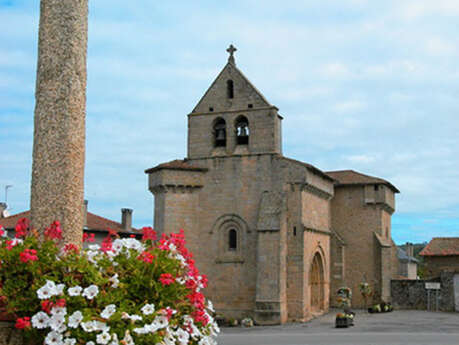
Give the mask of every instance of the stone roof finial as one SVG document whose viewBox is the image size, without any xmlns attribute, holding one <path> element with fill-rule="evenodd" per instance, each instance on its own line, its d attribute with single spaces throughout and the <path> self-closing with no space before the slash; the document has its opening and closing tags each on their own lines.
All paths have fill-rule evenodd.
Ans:
<svg viewBox="0 0 459 345">
<path fill-rule="evenodd" d="M 236 50 L 237 52 L 237 50 L 231 43 L 229 47 L 226 51 L 227 51 L 230 55 L 228 59 L 228 63 L 229 62 L 235 65 L 235 60 L 233 55 Z"/>
</svg>

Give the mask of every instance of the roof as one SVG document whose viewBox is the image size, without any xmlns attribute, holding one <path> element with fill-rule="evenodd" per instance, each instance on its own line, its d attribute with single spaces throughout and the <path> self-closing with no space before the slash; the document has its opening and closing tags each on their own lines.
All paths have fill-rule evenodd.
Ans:
<svg viewBox="0 0 459 345">
<path fill-rule="evenodd" d="M 85 230 L 90 231 L 105 231 L 109 228 L 119 233 L 134 233 L 139 230 L 133 227 L 131 232 L 124 229 L 121 223 L 114 221 L 108 219 L 97 215 L 87 211 L 87 225 L 85 226 Z M 6 229 L 14 229 L 18 220 L 22 218 L 30 218 L 30 211 L 26 211 L 4 218 L 0 218 L 0 226 L 2 226 Z"/>
<path fill-rule="evenodd" d="M 438 237 L 432 239 L 427 245 L 420 253 L 419 255 L 424 256 L 448 256 L 459 255 L 459 237 Z"/>
<path fill-rule="evenodd" d="M 163 163 L 152 168 L 145 170 L 145 173 L 151 173 L 160 170 L 164 169 L 173 170 L 197 171 L 206 171 L 209 169 L 193 166 L 189 164 L 188 164 L 186 159 L 184 160 L 177 160 L 179 159 L 164 163 Z"/>
<path fill-rule="evenodd" d="M 413 262 L 417 263 L 420 261 L 415 258 L 411 256 L 408 255 L 404 250 L 399 247 L 397 247 L 397 256 L 399 261 L 406 262 Z"/>
<path fill-rule="evenodd" d="M 400 192 L 396 187 L 386 180 L 357 172 L 353 170 L 342 170 L 340 171 L 330 171 L 326 172 L 329 176 L 338 181 L 337 186 L 356 185 L 384 184 L 390 188 L 396 193 Z"/>
<path fill-rule="evenodd" d="M 310 170 L 315 173 L 331 181 L 335 181 L 335 179 L 327 173 L 326 173 L 312 165 L 304 162 L 289 158 L 282 156 L 280 156 L 281 159 L 295 163 L 302 165 Z"/>
</svg>

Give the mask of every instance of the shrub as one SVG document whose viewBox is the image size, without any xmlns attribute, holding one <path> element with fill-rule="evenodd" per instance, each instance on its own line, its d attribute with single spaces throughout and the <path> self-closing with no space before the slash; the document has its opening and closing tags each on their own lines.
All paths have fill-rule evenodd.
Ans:
<svg viewBox="0 0 459 345">
<path fill-rule="evenodd" d="M 45 230 L 42 239 L 36 231 L 29 231 L 27 220 L 21 220 L 16 227 L 16 239 L 8 239 L 1 230 L 0 253 L 0 295 L 6 299 L 7 310 L 17 316 L 16 327 L 24 330 L 27 338 L 49 345 L 108 345 L 197 344 L 202 345 L 215 344 L 214 338 L 219 330 L 212 316 L 214 311 L 211 302 L 199 291 L 207 285 L 207 278 L 196 269 L 190 252 L 186 249 L 183 231 L 156 239 L 156 234 L 152 228 L 143 228 L 143 238 L 141 242 L 134 238 L 120 239 L 112 230 L 100 245 L 90 244 L 89 249 L 81 251 L 74 245 L 61 243 L 62 233 L 59 222 L 55 222 Z"/>
</svg>

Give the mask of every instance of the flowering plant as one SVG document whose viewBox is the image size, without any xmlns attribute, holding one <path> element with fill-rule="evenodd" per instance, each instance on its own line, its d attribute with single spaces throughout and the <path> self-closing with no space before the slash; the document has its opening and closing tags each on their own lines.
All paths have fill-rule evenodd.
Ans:
<svg viewBox="0 0 459 345">
<path fill-rule="evenodd" d="M 0 242 L 0 295 L 6 298 L 8 311 L 17 315 L 16 327 L 24 330 L 28 337 L 46 345 L 110 345 L 193 344 L 206 345 L 215 344 L 214 338 L 219 330 L 212 316 L 214 311 L 211 302 L 199 291 L 207 285 L 207 278 L 196 269 L 190 252 L 186 249 L 183 231 L 177 234 L 163 235 L 158 241 L 152 228 L 143 228 L 143 237 L 141 241 L 134 238 L 120 239 L 112 230 L 101 244 L 90 244 L 88 249 L 80 252 L 79 248 L 70 244 L 62 246 L 62 231 L 57 221 L 44 231 L 42 240 L 36 231 L 29 231 L 27 220 L 21 220 L 16 227 L 16 238 L 11 240 L 4 236 Z M 86 236 L 85 241 L 91 241 L 91 237 Z"/>
</svg>

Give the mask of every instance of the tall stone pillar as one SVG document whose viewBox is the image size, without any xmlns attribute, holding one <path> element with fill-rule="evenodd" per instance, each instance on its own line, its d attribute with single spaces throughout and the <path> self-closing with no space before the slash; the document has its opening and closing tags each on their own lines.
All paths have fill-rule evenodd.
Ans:
<svg viewBox="0 0 459 345">
<path fill-rule="evenodd" d="M 61 221 L 65 241 L 80 244 L 82 236 L 83 221 L 85 141 L 86 77 L 87 32 L 88 12 L 88 0 L 40 0 L 40 14 L 35 114 L 34 115 L 34 134 L 31 197 L 31 222 L 33 227 L 41 231 L 53 221 L 57 220 Z"/>
</svg>

